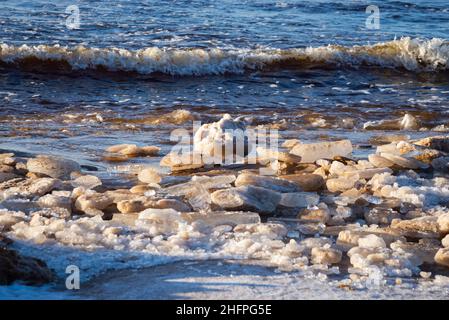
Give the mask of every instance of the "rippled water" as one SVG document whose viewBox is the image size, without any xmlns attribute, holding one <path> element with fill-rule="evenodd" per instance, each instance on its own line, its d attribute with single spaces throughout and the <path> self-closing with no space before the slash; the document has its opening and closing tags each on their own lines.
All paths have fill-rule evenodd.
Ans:
<svg viewBox="0 0 449 320">
<path fill-rule="evenodd" d="M 267 1 L 199 1 L 145 1 L 141 0 L 121 1 L 0 1 L 0 2 L 0 148 L 33 153 L 55 153 L 77 158 L 82 162 L 98 164 L 102 150 L 108 145 L 126 142 L 161 145 L 166 152 L 170 147 L 168 133 L 174 128 L 191 124 L 166 114 L 178 109 L 190 110 L 195 119 L 205 122 L 217 118 L 224 112 L 255 117 L 255 124 L 271 124 L 283 130 L 283 136 L 310 139 L 330 139 L 347 136 L 362 144 L 369 135 L 381 134 L 361 130 L 365 121 L 396 118 L 408 113 L 415 115 L 426 129 L 449 124 L 447 99 L 449 95 L 449 45 L 446 39 L 449 28 L 449 7 L 446 1 L 384 1 L 377 3 L 380 11 L 380 30 L 366 29 L 365 21 L 369 15 L 365 10 L 371 1 Z M 78 5 L 80 12 L 80 28 L 74 31 L 66 27 L 68 5 Z M 341 125 L 344 118 L 353 118 L 354 127 Z"/>
</svg>

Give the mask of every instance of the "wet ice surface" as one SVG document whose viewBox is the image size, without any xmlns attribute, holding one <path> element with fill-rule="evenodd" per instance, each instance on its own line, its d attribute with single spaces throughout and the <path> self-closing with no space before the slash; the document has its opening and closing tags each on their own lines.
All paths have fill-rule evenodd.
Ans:
<svg viewBox="0 0 449 320">
<path fill-rule="evenodd" d="M 407 284 L 385 288 L 381 287 L 369 290 L 347 290 L 329 282 L 307 277 L 299 273 L 280 273 L 271 268 L 248 264 L 243 267 L 239 264 L 213 261 L 205 262 L 183 262 L 130 272 L 119 272 L 104 276 L 88 284 L 85 289 L 78 294 L 82 298 L 141 299 L 197 299 L 201 300 L 214 299 L 315 299 L 449 299 L 449 289 L 445 289 L 425 286 L 420 287 L 413 284 Z M 133 284 L 129 288 L 127 284 Z"/>
<path fill-rule="evenodd" d="M 16 286 L 7 291 L 0 287 L 0 294 L 1 298 L 54 299 L 191 299 L 205 300 L 214 299 L 218 300 L 237 299 L 338 299 L 449 299 L 449 289 L 424 283 L 418 285 L 413 281 L 405 282 L 400 285 L 374 287 L 369 290 L 365 289 L 349 289 L 327 280 L 322 281 L 316 278 L 309 278 L 298 272 L 281 273 L 272 268 L 260 266 L 256 263 L 247 262 L 244 266 L 238 263 L 227 261 L 200 261 L 188 262 L 184 261 L 135 270 L 112 271 L 88 282 L 82 283 L 79 291 L 68 291 L 61 288 L 33 288 L 21 286 Z M 338 280 L 337 276 L 334 281 Z"/>
</svg>

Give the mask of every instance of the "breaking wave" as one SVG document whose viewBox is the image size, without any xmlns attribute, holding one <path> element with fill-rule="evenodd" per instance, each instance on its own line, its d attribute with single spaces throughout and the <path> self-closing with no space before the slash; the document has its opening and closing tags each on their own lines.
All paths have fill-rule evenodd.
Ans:
<svg viewBox="0 0 449 320">
<path fill-rule="evenodd" d="M 98 70 L 110 72 L 128 72 L 146 75 L 156 73 L 175 75 L 214 75 L 232 73 L 243 73 L 249 70 L 280 69 L 281 70 L 311 68 L 360 67 L 364 66 L 384 68 L 404 69 L 415 72 L 446 72 L 449 68 L 449 42 L 443 39 L 435 38 L 429 40 L 406 38 L 370 45 L 361 45 L 348 47 L 337 45 L 333 45 L 283 50 L 279 49 L 263 49 L 253 50 L 249 49 L 229 50 L 215 48 L 207 49 L 182 49 L 150 47 L 138 50 L 130 50 L 115 48 L 88 48 L 81 46 L 70 48 L 57 45 L 51 46 L 44 45 L 32 46 L 25 45 L 19 46 L 0 44 L 0 63 L 5 66 L 14 67 L 32 71 L 49 72 L 67 72 L 89 70 Z"/>
</svg>

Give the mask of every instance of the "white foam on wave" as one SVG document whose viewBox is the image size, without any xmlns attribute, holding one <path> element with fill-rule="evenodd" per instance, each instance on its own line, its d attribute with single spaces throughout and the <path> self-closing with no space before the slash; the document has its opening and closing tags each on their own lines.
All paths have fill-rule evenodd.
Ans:
<svg viewBox="0 0 449 320">
<path fill-rule="evenodd" d="M 230 73 L 241 73 L 247 70 L 262 69 L 266 67 L 286 68 L 313 65 L 338 65 L 356 67 L 363 65 L 390 68 L 404 68 L 411 71 L 443 71 L 449 69 L 449 42 L 443 39 L 435 38 L 429 40 L 406 38 L 370 45 L 362 45 L 349 47 L 334 45 L 284 50 L 276 49 L 240 49 L 226 50 L 217 48 L 203 49 L 180 49 L 151 47 L 138 50 L 130 50 L 115 48 L 88 48 L 81 46 L 70 48 L 57 45 L 51 46 L 44 45 L 32 46 L 25 45 L 19 46 L 0 44 L 0 61 L 13 64 L 22 62 L 28 59 L 35 59 L 42 61 L 57 61 L 66 63 L 74 70 L 94 69 L 102 67 L 110 71 L 136 72 L 142 74 L 162 73 L 174 75 L 206 75 Z"/>
<path fill-rule="evenodd" d="M 327 61 L 345 65 L 356 66 L 361 66 L 363 65 L 396 68 L 404 68 L 410 71 L 439 71 L 448 70 L 449 66 L 449 42 L 443 39 L 435 38 L 428 40 L 405 37 L 400 39 L 371 45 L 347 47 L 339 46 L 331 46 L 305 49 L 306 54 L 316 60 Z"/>
</svg>

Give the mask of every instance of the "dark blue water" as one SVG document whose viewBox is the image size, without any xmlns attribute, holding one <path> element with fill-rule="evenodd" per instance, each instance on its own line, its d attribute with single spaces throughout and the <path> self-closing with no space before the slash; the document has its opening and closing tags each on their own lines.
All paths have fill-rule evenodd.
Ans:
<svg viewBox="0 0 449 320">
<path fill-rule="evenodd" d="M 423 1 L 381 1 L 349 0 L 344 1 L 304 0 L 273 1 L 267 0 L 223 0 L 219 1 L 183 0 L 151 0 L 85 1 L 63 0 L 55 2 L 38 0 L 28 1 L 9 0 L 0 2 L 1 9 L 0 16 L 1 29 L 0 35 L 3 42 L 14 44 L 42 44 L 81 45 L 100 47 L 117 47 L 131 49 L 153 46 L 166 47 L 203 47 L 252 48 L 260 47 L 291 48 L 332 44 L 352 45 L 391 40 L 395 37 L 403 36 L 433 38 L 446 38 L 449 25 L 449 12 L 447 1 L 441 0 Z M 65 9 L 71 5 L 78 5 L 80 12 L 80 30 L 67 30 L 65 23 L 67 16 Z M 365 11 L 369 5 L 378 5 L 380 14 L 380 30 L 371 30 L 366 28 L 365 21 L 369 15 Z"/>
</svg>

